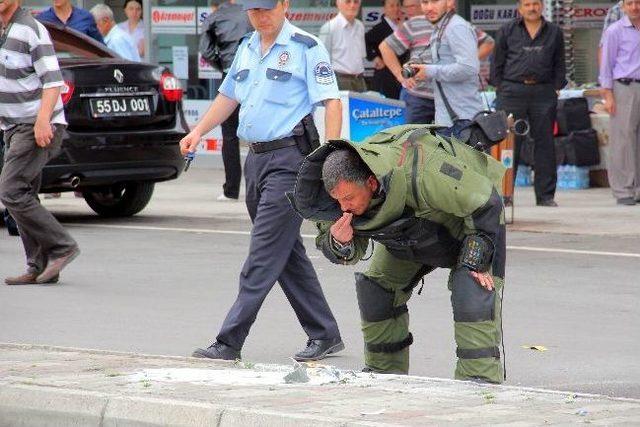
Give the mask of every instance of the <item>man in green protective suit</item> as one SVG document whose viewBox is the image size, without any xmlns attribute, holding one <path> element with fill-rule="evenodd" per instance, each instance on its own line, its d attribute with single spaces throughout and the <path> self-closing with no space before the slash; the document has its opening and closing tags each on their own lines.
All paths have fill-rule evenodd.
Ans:
<svg viewBox="0 0 640 427">
<path fill-rule="evenodd" d="M 302 217 L 316 222 L 319 230 L 316 245 L 330 261 L 339 264 L 354 264 L 365 256 L 371 239 L 375 242 L 371 263 L 366 273 L 356 273 L 356 288 L 365 344 L 365 371 L 405 374 L 409 371 L 409 347 L 414 341 L 409 329 L 408 301 L 414 288 L 424 275 L 439 267 L 451 269 L 448 283 L 454 315 L 457 362 L 455 378 L 496 383 L 502 382 L 504 373 L 500 362 L 501 324 L 501 290 L 504 284 L 505 262 L 505 229 L 503 203 L 499 190 L 504 172 L 502 165 L 492 158 L 461 143 L 435 135 L 435 127 L 420 125 L 407 125 L 387 129 L 358 144 L 339 140 L 331 141 L 308 155 L 300 169 L 295 190 L 290 197 L 293 207 Z"/>
</svg>

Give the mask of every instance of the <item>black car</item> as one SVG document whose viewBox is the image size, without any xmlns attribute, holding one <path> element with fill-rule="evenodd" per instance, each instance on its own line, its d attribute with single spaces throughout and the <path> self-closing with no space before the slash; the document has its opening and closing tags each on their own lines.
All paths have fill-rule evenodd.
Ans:
<svg viewBox="0 0 640 427">
<path fill-rule="evenodd" d="M 46 165 L 43 172 L 41 193 L 72 191 L 81 192 L 89 206 L 98 214 L 104 216 L 131 216 L 141 211 L 151 199 L 156 182 L 178 178 L 184 167 L 184 160 L 179 151 L 179 141 L 188 131 L 182 108 L 182 91 L 179 81 L 168 69 L 154 64 L 133 62 L 123 59 L 103 45 L 76 31 L 53 23 L 43 23 L 51 35 L 65 83 L 61 93 L 68 125 L 63 141 L 61 154 Z"/>
</svg>

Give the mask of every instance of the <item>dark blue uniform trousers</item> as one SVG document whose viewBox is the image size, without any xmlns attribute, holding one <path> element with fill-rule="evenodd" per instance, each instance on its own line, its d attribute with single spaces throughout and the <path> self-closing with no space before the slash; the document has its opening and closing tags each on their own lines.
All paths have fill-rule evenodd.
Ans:
<svg viewBox="0 0 640 427">
<path fill-rule="evenodd" d="M 274 284 L 278 281 L 304 330 L 310 339 L 331 339 L 339 336 L 338 326 L 325 298 L 316 274 L 303 246 L 300 231 L 302 220 L 293 210 L 284 193 L 293 190 L 298 170 L 303 158 L 297 146 L 293 146 L 258 154 L 250 151 L 245 163 L 244 172 L 246 187 L 246 203 L 253 225 L 249 253 L 240 275 L 238 296 L 228 314 L 216 339 L 240 351 L 264 300 Z"/>
</svg>

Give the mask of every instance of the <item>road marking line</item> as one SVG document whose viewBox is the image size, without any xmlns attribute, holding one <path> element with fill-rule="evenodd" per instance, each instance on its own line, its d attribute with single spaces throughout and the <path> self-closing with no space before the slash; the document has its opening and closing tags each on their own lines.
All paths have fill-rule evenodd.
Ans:
<svg viewBox="0 0 640 427">
<path fill-rule="evenodd" d="M 213 234 L 244 235 L 250 235 L 252 232 L 246 231 L 211 229 L 184 228 L 174 227 L 143 226 L 127 225 L 97 224 L 85 224 L 67 223 L 66 226 L 74 227 L 93 228 L 124 229 L 146 231 L 164 231 Z M 506 249 L 511 250 L 541 252 L 587 255 L 608 256 L 640 258 L 640 253 L 609 252 L 605 251 L 595 251 L 571 249 L 550 248 L 508 245 Z M 302 238 L 315 239 L 316 235 L 302 234 Z"/>
</svg>

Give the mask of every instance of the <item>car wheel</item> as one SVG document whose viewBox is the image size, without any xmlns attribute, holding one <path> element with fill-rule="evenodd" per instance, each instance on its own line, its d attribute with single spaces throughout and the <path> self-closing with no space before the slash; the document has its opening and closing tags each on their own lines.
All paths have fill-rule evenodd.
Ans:
<svg viewBox="0 0 640 427">
<path fill-rule="evenodd" d="M 151 199 L 154 189 L 154 182 L 130 182 L 115 184 L 110 186 L 88 189 L 83 192 L 84 199 L 91 208 L 98 214 L 105 217 L 125 217 L 134 215 L 144 209 Z"/>
</svg>

